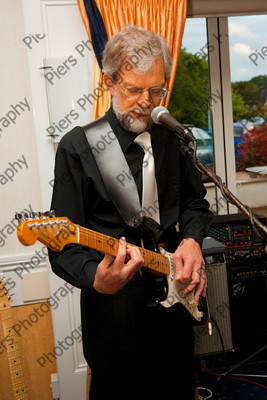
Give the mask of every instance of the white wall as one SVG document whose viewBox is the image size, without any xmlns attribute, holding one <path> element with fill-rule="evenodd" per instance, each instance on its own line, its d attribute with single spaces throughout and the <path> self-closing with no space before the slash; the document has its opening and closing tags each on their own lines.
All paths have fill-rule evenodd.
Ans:
<svg viewBox="0 0 267 400">
<path fill-rule="evenodd" d="M 36 142 L 33 121 L 33 114 L 34 110 L 29 83 L 29 72 L 27 60 L 26 47 L 22 40 L 25 36 L 22 14 L 21 2 L 16 0 L 1 0 L 1 20 L 0 27 L 1 81 L 0 116 L 1 120 L 0 143 L 0 196 L 1 202 L 0 225 L 0 260 L 5 256 L 13 256 L 19 254 L 27 254 L 30 250 L 18 242 L 15 231 L 12 233 L 13 220 L 15 212 L 31 207 L 35 210 L 40 210 L 40 190 L 37 165 Z M 21 103 L 28 103 L 30 110 L 22 105 L 24 112 L 18 105 L 16 112 L 12 107 Z M 10 121 L 4 121 L 8 113 L 11 118 L 15 118 L 14 123 Z M 2 127 L 4 123 L 10 124 L 6 127 Z M 22 160 L 17 164 L 13 163 L 18 160 Z"/>
<path fill-rule="evenodd" d="M 21 2 L 17 0 L 1 0 L 0 44 L 1 64 L 0 130 L 0 203 L 1 207 L 0 218 L 0 269 L 8 280 L 14 296 L 13 305 L 25 304 L 23 297 L 23 283 L 26 284 L 26 280 L 23 281 L 23 273 L 28 275 L 26 268 L 30 271 L 35 273 L 47 270 L 47 265 L 44 254 L 37 256 L 35 252 L 41 249 L 40 243 L 35 246 L 35 250 L 31 247 L 25 247 L 18 240 L 16 230 L 17 222 L 14 218 L 16 211 L 41 211 L 40 184 L 38 166 L 36 139 L 34 127 L 34 107 L 32 99 L 29 76 L 29 68 L 27 56 L 27 49 L 23 39 L 25 35 Z M 48 287 L 48 280 L 43 279 L 44 275 L 40 273 L 42 289 L 39 294 L 41 298 L 49 296 Z M 29 260 L 34 256 L 33 263 Z M 38 283 L 38 273 L 35 277 Z M 34 302 L 35 298 L 27 303 Z M 28 297 L 32 298 L 30 292 Z"/>
</svg>

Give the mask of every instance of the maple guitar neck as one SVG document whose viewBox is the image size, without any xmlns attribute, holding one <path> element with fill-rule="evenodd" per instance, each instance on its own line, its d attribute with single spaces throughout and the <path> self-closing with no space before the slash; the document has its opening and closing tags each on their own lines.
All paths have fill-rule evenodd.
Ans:
<svg viewBox="0 0 267 400">
<path fill-rule="evenodd" d="M 6 349 L 12 385 L 12 400 L 30 400 L 28 388 L 25 379 L 25 375 L 21 355 L 21 351 L 19 348 L 17 340 L 17 336 L 13 329 L 14 323 L 10 305 L 4 302 L 0 312 L 3 329 L 4 337 L 10 339 L 5 342 Z M 2 286 L 0 286 L 1 290 L 5 292 L 5 288 Z"/>
<path fill-rule="evenodd" d="M 78 243 L 87 247 L 115 256 L 117 255 L 118 248 L 119 244 L 119 240 L 104 234 L 102 234 L 86 228 L 77 226 L 78 231 Z M 156 273 L 167 275 L 170 273 L 169 261 L 167 257 L 159 253 L 156 253 L 146 249 L 136 246 L 138 247 L 144 259 L 143 266 Z"/>
</svg>

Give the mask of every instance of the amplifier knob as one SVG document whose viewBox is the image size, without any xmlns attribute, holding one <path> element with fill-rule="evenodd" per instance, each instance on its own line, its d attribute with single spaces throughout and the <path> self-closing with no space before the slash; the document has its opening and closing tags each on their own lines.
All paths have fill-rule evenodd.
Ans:
<svg viewBox="0 0 267 400">
<path fill-rule="evenodd" d="M 261 255 L 261 251 L 258 249 L 254 249 L 251 255 L 254 257 L 259 257 Z"/>
</svg>

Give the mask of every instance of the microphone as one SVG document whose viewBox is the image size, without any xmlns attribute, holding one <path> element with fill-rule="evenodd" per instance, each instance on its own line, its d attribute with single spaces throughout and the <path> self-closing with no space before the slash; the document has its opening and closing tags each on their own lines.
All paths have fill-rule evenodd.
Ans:
<svg viewBox="0 0 267 400">
<path fill-rule="evenodd" d="M 174 131 L 177 131 L 184 138 L 189 141 L 196 141 L 191 131 L 178 122 L 175 118 L 171 116 L 167 108 L 166 108 L 162 106 L 158 106 L 153 109 L 151 113 L 151 117 L 154 123 L 159 124 L 161 124 L 169 128 Z"/>
</svg>

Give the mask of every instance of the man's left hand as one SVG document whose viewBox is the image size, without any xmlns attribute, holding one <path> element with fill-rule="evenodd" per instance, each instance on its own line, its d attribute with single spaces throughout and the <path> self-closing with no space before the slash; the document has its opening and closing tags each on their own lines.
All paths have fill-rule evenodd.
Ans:
<svg viewBox="0 0 267 400">
<path fill-rule="evenodd" d="M 176 273 L 175 276 L 175 280 L 179 280 L 183 283 L 189 283 L 184 292 L 184 295 L 194 290 L 194 297 L 196 301 L 201 296 L 206 296 L 207 286 L 207 277 L 205 271 L 205 263 L 202 254 L 201 248 L 199 244 L 195 239 L 191 238 L 184 238 L 176 250 L 174 254 L 174 260 Z"/>
</svg>

